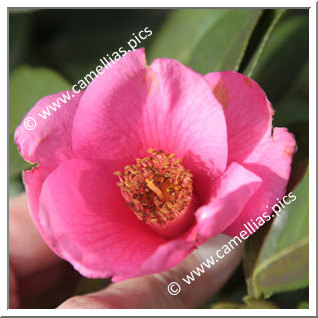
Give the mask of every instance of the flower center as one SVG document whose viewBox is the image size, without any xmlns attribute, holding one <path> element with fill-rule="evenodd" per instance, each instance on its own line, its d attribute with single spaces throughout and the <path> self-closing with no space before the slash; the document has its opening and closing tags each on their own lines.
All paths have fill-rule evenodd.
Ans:
<svg viewBox="0 0 318 318">
<path fill-rule="evenodd" d="M 128 206 L 132 209 L 139 219 L 148 224 L 157 224 L 160 226 L 164 226 L 169 222 L 173 220 L 187 208 L 191 202 L 192 192 L 192 174 L 181 165 L 182 159 L 176 159 L 174 154 L 167 155 L 163 150 L 156 151 L 149 148 L 150 156 L 142 159 L 137 159 L 135 165 L 129 165 L 124 168 L 124 172 L 117 171 L 114 174 L 119 177 L 119 182 L 117 183 Z"/>
</svg>

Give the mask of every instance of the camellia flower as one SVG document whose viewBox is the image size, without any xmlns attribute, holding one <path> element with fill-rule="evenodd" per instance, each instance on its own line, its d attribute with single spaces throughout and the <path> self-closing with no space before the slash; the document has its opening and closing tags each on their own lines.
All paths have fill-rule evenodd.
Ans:
<svg viewBox="0 0 318 318">
<path fill-rule="evenodd" d="M 202 76 L 175 60 L 166 58 L 156 59 L 147 67 L 144 50 L 140 49 L 127 54 L 92 82 L 85 91 L 78 94 L 51 117 L 38 122 L 36 129 L 28 131 L 21 125 L 16 129 L 15 140 L 24 159 L 38 165 L 23 174 L 32 217 L 45 241 L 55 253 L 67 260 L 86 277 L 113 277 L 113 281 L 166 270 L 175 265 L 209 238 L 221 233 L 232 236 L 239 235 L 247 221 L 256 220 L 283 196 L 290 173 L 295 144 L 293 136 L 284 128 L 272 128 L 272 107 L 258 84 L 244 75 L 231 71 L 211 73 Z M 41 98 L 26 116 L 35 116 L 65 92 Z"/>
</svg>

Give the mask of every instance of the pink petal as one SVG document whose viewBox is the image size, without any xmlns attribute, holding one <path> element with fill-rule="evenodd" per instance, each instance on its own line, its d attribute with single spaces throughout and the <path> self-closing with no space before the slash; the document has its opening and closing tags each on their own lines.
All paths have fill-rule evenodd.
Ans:
<svg viewBox="0 0 318 318">
<path fill-rule="evenodd" d="M 256 193 L 262 182 L 261 178 L 240 165 L 233 162 L 222 176 L 219 182 L 219 188 L 215 197 L 212 197 L 208 204 L 199 208 L 196 213 L 198 228 L 198 241 L 200 245 L 209 238 L 219 234 L 235 220 L 242 211 L 244 207 L 251 197 Z"/>
<path fill-rule="evenodd" d="M 42 187 L 43 184 L 48 174 L 48 171 L 43 169 L 39 166 L 23 172 L 23 181 L 27 195 L 28 205 L 31 216 L 45 242 L 51 247 L 55 253 L 61 257 L 61 254 L 56 250 L 49 244 L 50 241 L 46 233 L 45 229 L 43 229 L 40 223 L 39 218 L 39 199 Z"/>
<path fill-rule="evenodd" d="M 148 68 L 146 64 L 144 50 L 140 49 L 128 54 L 118 61 L 112 68 L 101 75 L 88 87 L 80 103 L 75 118 L 73 130 L 74 153 L 83 158 L 88 158 L 92 157 L 100 159 L 106 158 L 116 160 L 120 170 L 124 165 L 134 163 L 136 158 L 146 156 L 147 148 L 162 149 L 167 153 L 175 153 L 178 157 L 182 157 L 186 166 L 197 170 L 192 172 L 198 175 L 204 175 L 208 171 L 212 171 L 216 174 L 221 172 L 225 169 L 227 158 L 227 148 L 225 120 L 221 106 L 211 93 L 210 89 L 203 77 L 173 59 L 157 59 Z"/>
<path fill-rule="evenodd" d="M 82 95 L 82 92 L 75 94 L 69 90 L 69 96 L 75 96 L 65 103 L 60 101 L 61 108 L 56 107 L 56 112 L 49 108 L 51 115 L 45 119 L 41 118 L 38 114 L 43 115 L 43 110 L 47 112 L 47 107 L 56 104 L 57 99 L 68 93 L 65 91 L 59 93 L 43 97 L 35 105 L 26 115 L 21 123 L 17 128 L 15 132 L 15 141 L 23 158 L 31 163 L 40 163 L 42 169 L 47 169 L 47 174 L 51 171 L 61 162 L 72 157 L 71 132 L 73 119 L 77 106 Z M 23 123 L 26 118 L 31 116 L 36 120 L 37 124 L 35 128 L 29 131 L 24 127 Z"/>
<path fill-rule="evenodd" d="M 159 246 L 155 253 L 148 259 L 145 262 L 138 271 L 138 272 L 133 275 L 117 275 L 112 278 L 112 282 L 117 282 L 123 280 L 136 276 L 139 276 L 152 273 L 156 273 L 164 271 L 169 269 L 175 266 L 193 251 L 195 246 L 194 241 L 187 242 L 186 239 L 187 234 L 182 236 L 184 237 L 172 240 L 171 240 Z"/>
<path fill-rule="evenodd" d="M 119 189 L 116 185 L 117 179 L 110 170 L 107 163 L 100 161 L 93 161 L 74 159 L 62 163 L 55 171 L 50 174 L 43 185 L 40 200 L 40 207 L 38 219 L 41 226 L 45 231 L 49 239 L 48 244 L 64 258 L 72 263 L 74 267 L 84 275 L 90 277 L 107 277 L 115 274 L 124 275 L 130 275 L 137 272 L 144 261 L 152 255 L 159 245 L 167 241 L 153 233 L 143 222 L 139 221 L 131 210 L 126 206 Z"/>
<path fill-rule="evenodd" d="M 293 135 L 288 132 L 286 128 L 275 128 L 271 136 L 271 129 L 268 129 L 267 133 L 259 144 L 255 148 L 253 152 L 243 161 L 243 166 L 262 178 L 263 182 L 261 186 L 251 199 L 235 222 L 224 231 L 224 234 L 235 236 L 240 232 L 245 224 L 253 219 L 254 221 L 265 212 L 269 215 L 272 213 L 271 207 L 278 202 L 276 198 L 281 199 L 285 193 L 288 180 L 290 175 L 292 159 L 296 146 Z"/>
<path fill-rule="evenodd" d="M 231 71 L 208 73 L 205 77 L 216 97 L 222 103 L 226 120 L 228 137 L 228 163 L 235 161 L 240 162 L 250 154 L 265 134 L 268 129 L 271 125 L 273 110 L 263 91 L 255 81 L 241 74 Z"/>
<path fill-rule="evenodd" d="M 72 157 L 73 153 L 71 143 L 71 131 L 73 118 L 79 101 L 82 95 L 81 91 L 65 104 L 61 102 L 61 107 L 55 112 L 51 109 L 51 116 L 46 119 L 41 118 L 38 114 L 42 114 L 43 110 L 47 111 L 47 107 L 53 105 L 57 99 L 67 93 L 64 91 L 59 93 L 43 97 L 35 105 L 25 116 L 21 123 L 17 128 L 15 132 L 15 141 L 22 156 L 26 160 L 32 163 L 40 163 L 39 166 L 23 173 L 23 178 L 27 194 L 30 213 L 40 232 L 45 241 L 48 241 L 47 235 L 41 226 L 38 220 L 39 201 L 42 185 L 48 175 L 57 167 L 59 163 Z M 31 116 L 36 119 L 37 125 L 34 130 L 29 131 L 23 126 L 24 119 Z M 70 96 L 73 93 L 69 92 Z"/>
</svg>

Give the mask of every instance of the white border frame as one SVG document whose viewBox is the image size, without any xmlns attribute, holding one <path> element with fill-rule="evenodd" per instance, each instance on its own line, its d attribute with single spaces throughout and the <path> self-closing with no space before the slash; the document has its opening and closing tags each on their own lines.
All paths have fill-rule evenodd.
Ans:
<svg viewBox="0 0 318 318">
<path fill-rule="evenodd" d="M 132 3 L 121 1 L 121 7 L 129 8 L 132 4 L 136 7 L 144 8 L 175 7 L 207 7 L 212 4 L 214 8 L 221 7 L 247 8 L 252 7 L 277 8 L 281 7 L 296 8 L 309 8 L 309 28 L 310 44 L 309 59 L 310 63 L 309 74 L 309 100 L 310 104 L 309 137 L 309 157 L 310 163 L 309 194 L 310 220 L 309 231 L 310 243 L 309 247 L 310 262 L 309 271 L 310 275 L 309 296 L 310 309 L 264 309 L 260 310 L 254 309 L 213 309 L 177 309 L 173 310 L 169 309 L 64 309 L 57 310 L 53 309 L 7 309 L 7 283 L 8 262 L 1 262 L 1 273 L 4 278 L 1 285 L 0 310 L 1 316 L 106 316 L 112 315 L 117 316 L 127 315 L 136 316 L 164 316 L 168 315 L 185 316 L 273 316 L 316 316 L 316 203 L 315 199 L 316 193 L 316 77 L 316 1 L 258 1 L 239 1 L 240 7 L 236 7 L 238 2 L 222 0 L 220 5 L 206 1 L 198 0 L 194 2 L 185 1 L 162 0 L 156 3 L 136 0 Z M 1 49 L 1 65 L 2 75 L 1 96 L 7 96 L 0 110 L 0 131 L 2 136 L 7 136 L 7 109 L 3 106 L 8 104 L 8 50 Z M 0 182 L 1 190 L 2 214 L 1 231 L 1 255 L 7 255 L 7 235 L 8 215 L 4 212 L 8 209 L 7 192 L 7 181 L 3 176 Z M 2 43 L 7 43 L 8 22 L 7 7 L 25 7 L 26 1 L 17 0 L 15 1 L 6 1 L 5 7 L 1 6 L 1 33 Z M 37 7 L 50 8 L 55 7 L 70 8 L 80 4 L 78 1 L 62 0 L 49 1 L 45 4 L 38 0 L 27 1 L 28 7 Z M 90 8 L 116 7 L 102 1 L 90 0 Z M 1 138 L 1 149 L 7 149 L 7 139 Z M 7 167 L 7 158 L 1 155 L 1 167 Z"/>
</svg>

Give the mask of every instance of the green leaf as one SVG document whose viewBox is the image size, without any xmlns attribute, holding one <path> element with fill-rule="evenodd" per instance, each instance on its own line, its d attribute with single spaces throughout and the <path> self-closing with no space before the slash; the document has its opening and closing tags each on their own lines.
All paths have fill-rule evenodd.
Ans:
<svg viewBox="0 0 318 318">
<path fill-rule="evenodd" d="M 42 9 L 23 9 L 17 8 L 19 9 L 9 9 L 9 13 L 12 14 L 19 14 L 30 13 L 35 12 L 40 10 Z"/>
<path fill-rule="evenodd" d="M 14 70 L 10 76 L 9 83 L 9 178 L 16 177 L 24 169 L 29 165 L 22 159 L 17 150 L 17 146 L 13 142 L 15 128 L 18 126 L 25 115 L 36 102 L 43 97 L 69 88 L 70 84 L 56 72 L 46 68 L 34 68 L 27 66 L 21 66 Z"/>
<path fill-rule="evenodd" d="M 31 37 L 33 24 L 32 23 L 32 16 L 29 14 L 27 14 L 27 10 L 18 10 L 12 11 L 12 9 L 8 11 L 10 12 L 9 19 L 9 45 L 10 59 L 9 61 L 10 69 L 19 63 L 21 63 L 26 59 L 30 44 L 31 43 L 30 38 Z M 13 14 L 14 11 L 18 14 Z"/>
<path fill-rule="evenodd" d="M 278 307 L 272 302 L 261 299 L 256 299 L 247 295 L 243 297 L 243 300 L 244 304 L 240 303 L 230 302 L 220 302 L 216 303 L 211 306 L 212 309 L 277 309 Z"/>
<path fill-rule="evenodd" d="M 38 100 L 47 95 L 59 92 L 66 89 L 70 88 L 70 84 L 61 76 L 53 70 L 46 68 L 35 68 L 27 66 L 20 66 L 13 71 L 10 75 L 9 84 L 9 132 L 12 133 L 16 127 L 20 124 L 21 120 L 30 109 Z"/>
<path fill-rule="evenodd" d="M 80 279 L 77 287 L 74 293 L 74 295 L 81 295 L 95 292 L 100 290 L 106 287 L 106 286 L 110 284 L 110 280 L 100 279 L 90 279 L 85 277 L 81 277 L 81 279 Z"/>
<path fill-rule="evenodd" d="M 259 9 L 186 9 L 176 10 L 171 16 L 151 47 L 150 60 L 157 57 L 168 57 L 177 59 L 197 71 L 203 73 L 214 71 L 229 70 L 238 70 L 242 58 L 253 30 L 263 11 Z"/>
<path fill-rule="evenodd" d="M 264 90 L 275 109 L 279 101 L 287 92 L 294 83 L 297 78 L 308 61 L 309 38 L 308 35 L 309 28 L 308 23 L 308 13 L 295 15 L 286 15 L 277 25 L 273 31 L 262 53 L 254 70 L 252 77 Z"/>
<path fill-rule="evenodd" d="M 267 301 L 263 299 L 257 299 L 248 295 L 247 295 L 243 297 L 243 300 L 246 305 L 241 307 L 241 308 L 252 309 L 273 309 L 278 308 L 275 304 L 269 301 Z"/>
<path fill-rule="evenodd" d="M 212 305 L 211 308 L 212 309 L 239 309 L 241 308 L 241 304 L 239 303 L 223 301 L 224 302 L 218 302 Z"/>
<path fill-rule="evenodd" d="M 188 63 L 196 44 L 204 34 L 209 27 L 217 22 L 229 9 L 177 9 L 172 12 L 163 27 L 157 34 L 153 43 L 150 48 L 149 61 L 153 60 L 154 58 L 167 57 L 176 59 L 185 64 Z"/>
<path fill-rule="evenodd" d="M 263 297 L 268 298 L 274 293 L 296 290 L 308 286 L 308 280 L 309 252 L 308 248 L 309 240 L 309 202 L 308 198 L 309 192 L 309 175 L 307 171 L 306 176 L 293 193 L 295 194 L 297 199 L 292 202 L 281 211 L 280 216 L 275 216 L 273 223 L 263 243 L 255 264 L 253 269 L 249 274 L 247 278 L 248 294 L 257 298 Z"/>
<path fill-rule="evenodd" d="M 260 248 L 262 245 L 270 228 L 271 222 L 270 220 L 269 222 L 265 223 L 255 234 L 248 238 L 244 251 L 243 260 L 243 264 L 245 277 L 249 277 L 253 274 L 253 270 L 255 266 L 260 250 Z"/>
<path fill-rule="evenodd" d="M 275 107 L 274 126 L 278 126 L 282 127 L 297 123 L 309 121 L 309 65 L 307 62 L 303 67 L 299 75 L 294 80 L 290 88 Z"/>
<path fill-rule="evenodd" d="M 224 14 L 218 21 L 217 23 L 209 28 L 195 48 L 190 61 L 189 66 L 201 73 L 205 73 L 215 71 L 233 70 L 237 72 L 253 30 L 262 13 L 262 10 L 256 9 L 232 9 Z"/>
<path fill-rule="evenodd" d="M 309 309 L 309 302 L 306 302 L 305 301 L 301 302 L 298 306 L 297 309 Z"/>
<path fill-rule="evenodd" d="M 242 64 L 246 61 L 246 65 L 241 65 L 240 72 L 245 74 L 250 77 L 251 77 L 265 47 L 268 41 L 273 30 L 277 23 L 281 18 L 286 11 L 286 9 L 267 9 L 262 16 L 252 36 L 249 44 Z"/>
<path fill-rule="evenodd" d="M 21 180 L 15 179 L 11 180 L 10 179 L 9 186 L 9 197 L 11 197 L 15 196 L 24 191 L 24 188 L 22 183 Z"/>
</svg>

